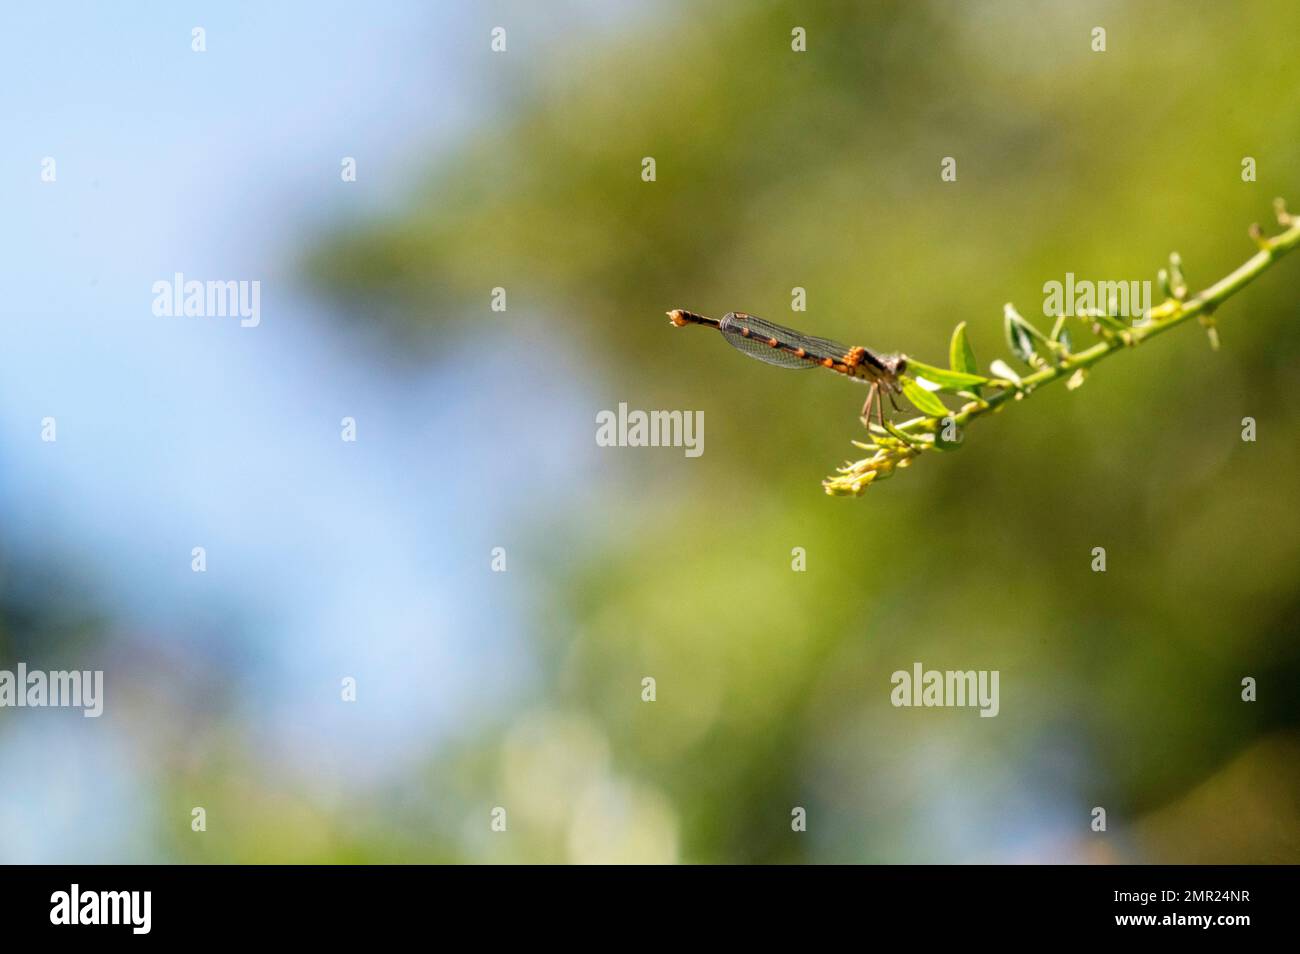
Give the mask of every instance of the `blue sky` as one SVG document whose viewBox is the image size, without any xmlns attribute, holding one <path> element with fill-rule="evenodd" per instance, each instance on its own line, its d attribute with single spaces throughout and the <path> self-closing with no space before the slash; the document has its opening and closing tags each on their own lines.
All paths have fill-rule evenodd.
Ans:
<svg viewBox="0 0 1300 954">
<path fill-rule="evenodd" d="M 0 48 L 0 104 L 7 146 L 0 155 L 0 202 L 7 220 L 0 367 L 0 518 L 8 560 L 52 565 L 112 619 L 112 640 L 207 661 L 281 769 L 311 779 L 321 735 L 362 783 L 402 769 L 404 757 L 485 714 L 527 683 L 525 587 L 493 588 L 486 579 L 490 547 L 509 544 L 520 502 L 510 494 L 503 459 L 531 460 L 530 505 L 555 498 L 594 454 L 577 372 L 489 379 L 457 353 L 467 339 L 427 366 L 400 361 L 365 328 L 364 316 L 331 315 L 296 273 L 298 256 L 328 228 L 394 207 L 438 154 L 491 118 L 490 84 L 471 67 L 495 17 L 508 16 L 521 44 L 562 41 L 561 25 L 521 5 L 31 4 L 10 10 Z M 50 771 L 0 772 L 0 828 L 26 820 L 28 836 L 0 849 L 4 861 L 53 861 L 78 844 L 77 860 L 119 856 L 139 792 L 132 723 L 114 718 L 113 686 L 134 678 L 112 668 L 123 653 L 110 647 L 85 666 L 108 668 L 107 712 L 102 720 L 0 716 L 0 765 L 15 766 L 45 752 Z M 192 278 L 262 282 L 261 326 L 241 329 L 235 319 L 154 317 L 152 284 L 179 271 Z M 533 434 L 513 426 L 512 409 L 523 406 L 585 426 Z M 97 752 L 99 803 L 55 765 L 79 760 Z M 362 704 L 340 721 L 337 684 L 344 674 L 358 678 Z M 90 817 L 102 819 L 104 799 L 117 808 L 121 825 L 86 840 Z M 505 323 L 473 335 L 476 350 L 513 332 Z M 357 157 L 358 182 L 340 181 L 340 157 Z M 190 572 L 190 550 L 207 547 L 209 572 Z M 358 442 L 339 440 L 342 417 L 357 418 Z M 40 442 L 40 421 L 57 419 L 58 442 Z M 190 50 L 194 25 L 206 28 L 207 53 Z M 57 182 L 39 181 L 45 156 L 57 160 Z M 578 20 L 602 29 L 608 15 Z"/>
</svg>

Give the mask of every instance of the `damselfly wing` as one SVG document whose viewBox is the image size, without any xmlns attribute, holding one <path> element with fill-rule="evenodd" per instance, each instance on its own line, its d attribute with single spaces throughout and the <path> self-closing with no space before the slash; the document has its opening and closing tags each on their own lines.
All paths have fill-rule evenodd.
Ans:
<svg viewBox="0 0 1300 954">
<path fill-rule="evenodd" d="M 732 312 L 719 321 L 719 328 L 726 342 L 744 354 L 773 365 L 803 369 L 819 366 L 826 360 L 841 361 L 851 351 L 847 346 L 831 340 L 806 335 L 754 316 Z"/>
</svg>

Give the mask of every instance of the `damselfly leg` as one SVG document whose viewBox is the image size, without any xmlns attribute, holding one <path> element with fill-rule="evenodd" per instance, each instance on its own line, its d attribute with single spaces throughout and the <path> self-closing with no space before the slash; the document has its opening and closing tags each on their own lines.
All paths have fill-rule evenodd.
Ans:
<svg viewBox="0 0 1300 954">
<path fill-rule="evenodd" d="M 883 410 L 881 406 L 880 393 L 880 387 L 878 382 L 874 382 L 870 384 L 867 398 L 862 409 L 861 416 L 870 430 L 871 424 L 871 411 L 874 403 L 877 410 L 882 430 L 884 429 L 883 420 Z"/>
</svg>

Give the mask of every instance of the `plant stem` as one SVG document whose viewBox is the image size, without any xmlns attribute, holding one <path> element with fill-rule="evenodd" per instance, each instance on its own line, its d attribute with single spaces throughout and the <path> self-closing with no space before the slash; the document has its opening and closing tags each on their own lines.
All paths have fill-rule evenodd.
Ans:
<svg viewBox="0 0 1300 954">
<path fill-rule="evenodd" d="M 1135 346 L 1194 317 L 1208 319 L 1219 305 L 1242 289 L 1284 255 L 1300 245 L 1300 216 L 1289 216 L 1279 201 L 1277 208 L 1279 221 L 1286 226 L 1285 230 L 1272 238 L 1263 237 L 1255 227 L 1251 232 L 1260 250 L 1230 274 L 1202 291 L 1188 298 L 1170 298 L 1150 310 L 1148 321 L 1123 331 L 1107 332 L 1105 339 L 1084 350 L 1058 358 L 1056 362 L 1024 376 L 1018 382 L 985 399 L 975 398 L 951 415 L 951 420 L 963 430 L 970 421 L 998 410 L 1008 402 L 1022 399 L 1044 385 L 1090 367 L 1116 351 Z M 835 476 L 824 481 L 824 488 L 831 494 L 861 494 L 874 479 L 890 476 L 896 466 L 906 466 L 924 448 L 904 445 L 896 448 L 882 447 L 873 458 L 847 465 Z M 899 425 L 898 430 L 910 435 L 935 434 L 948 420 L 925 416 Z"/>
<path fill-rule="evenodd" d="M 1151 309 L 1149 322 L 1135 327 L 1125 336 L 1116 336 L 1066 358 L 1060 364 L 1040 370 L 1021 379 L 1020 387 L 1003 391 L 984 402 L 979 402 L 966 406 L 958 417 L 958 425 L 987 412 L 1005 402 L 1082 368 L 1090 367 L 1112 353 L 1129 346 L 1135 346 L 1198 315 L 1209 315 L 1224 301 L 1242 289 L 1267 269 L 1277 260 L 1300 244 L 1300 220 L 1296 220 L 1285 232 L 1263 241 L 1259 251 L 1230 274 L 1203 291 L 1183 301 L 1170 299 Z"/>
</svg>

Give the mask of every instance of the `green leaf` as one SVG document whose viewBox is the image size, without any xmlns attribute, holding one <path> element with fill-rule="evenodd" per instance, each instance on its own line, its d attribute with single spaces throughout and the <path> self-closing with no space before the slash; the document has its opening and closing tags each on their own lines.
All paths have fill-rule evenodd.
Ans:
<svg viewBox="0 0 1300 954">
<path fill-rule="evenodd" d="M 1032 336 L 1022 320 L 1009 308 L 1004 315 L 1004 328 L 1008 346 L 1017 358 L 1029 365 L 1035 352 Z"/>
<path fill-rule="evenodd" d="M 972 348 L 967 339 L 966 332 L 966 322 L 961 322 L 955 327 L 950 343 L 949 355 L 951 371 L 969 375 L 978 375 L 978 365 Z"/>
<path fill-rule="evenodd" d="M 1130 326 L 1125 321 L 1109 315 L 1102 309 L 1095 308 L 1086 311 L 1081 317 L 1097 323 L 1105 329 L 1115 332 L 1125 332 L 1130 330 Z"/>
<path fill-rule="evenodd" d="M 922 448 L 929 446 L 929 443 L 906 433 L 890 422 L 886 420 L 884 423 L 885 430 L 899 440 L 911 446 Z"/>
<path fill-rule="evenodd" d="M 1169 280 L 1174 298 L 1181 300 L 1186 295 L 1187 287 L 1186 280 L 1183 273 L 1181 258 L 1177 252 L 1171 252 L 1169 262 Z"/>
<path fill-rule="evenodd" d="M 938 368 L 913 359 L 908 358 L 907 363 L 908 370 L 915 372 L 917 376 L 922 377 L 946 390 L 958 390 L 990 383 L 988 378 L 974 373 Z"/>
<path fill-rule="evenodd" d="M 979 369 L 975 355 L 966 335 L 966 322 L 963 321 L 956 326 L 950 341 L 949 355 L 952 372 L 974 375 L 978 375 Z M 980 396 L 980 386 L 972 383 L 969 388 L 976 396 Z"/>
<path fill-rule="evenodd" d="M 930 392 L 924 389 L 911 378 L 907 376 L 900 376 L 899 380 L 902 386 L 904 395 L 913 405 L 926 414 L 935 417 L 941 417 L 948 416 L 951 412 L 941 401 Z"/>
<path fill-rule="evenodd" d="M 1011 382 L 1016 385 L 1021 384 L 1021 378 L 1010 366 L 1000 359 L 996 359 L 991 364 L 990 369 L 994 375 Z"/>
</svg>

